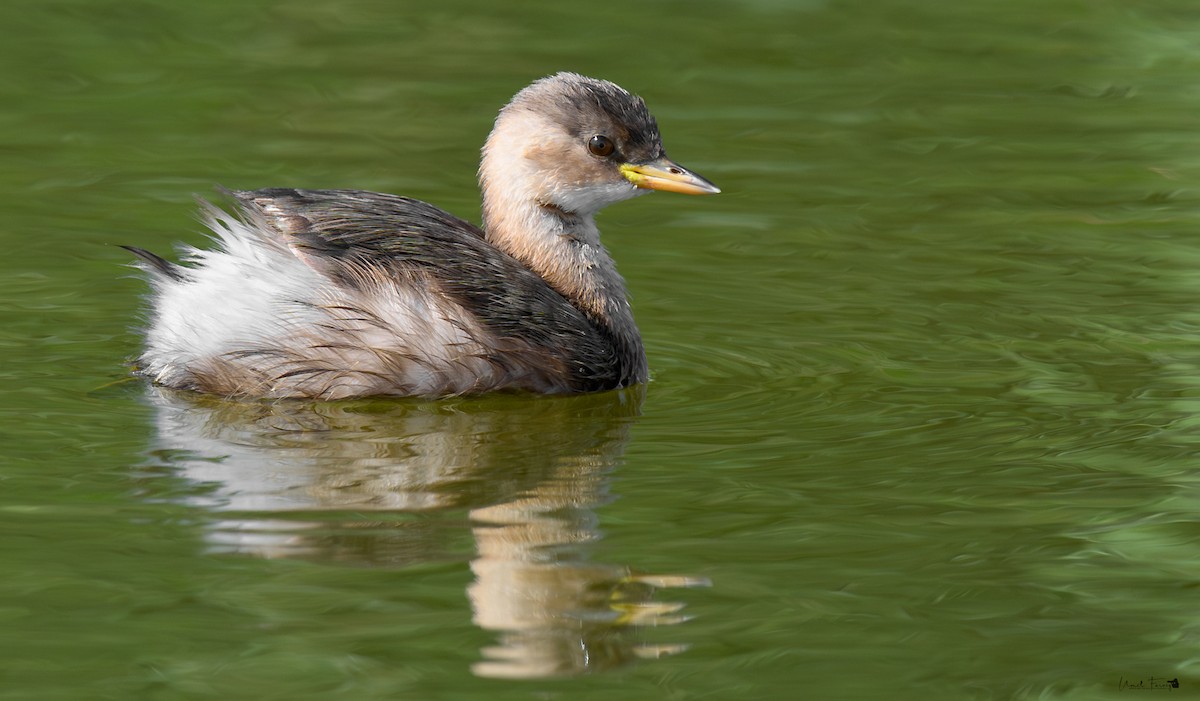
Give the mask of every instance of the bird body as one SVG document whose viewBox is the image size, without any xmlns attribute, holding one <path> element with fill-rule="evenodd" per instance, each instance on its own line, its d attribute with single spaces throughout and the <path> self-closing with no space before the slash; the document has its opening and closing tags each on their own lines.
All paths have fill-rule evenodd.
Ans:
<svg viewBox="0 0 1200 701">
<path fill-rule="evenodd" d="M 593 216 L 603 206 L 658 188 L 701 194 L 718 191 L 707 181 L 666 159 L 655 123 L 641 99 L 608 82 L 562 72 L 526 87 L 502 110 L 484 148 L 480 172 L 484 220 L 482 229 L 419 200 L 366 191 L 277 189 L 231 192 L 233 214 L 202 202 L 202 216 L 219 241 L 215 250 L 186 249 L 187 266 L 178 266 L 144 250 L 131 248 L 150 277 L 153 290 L 146 342 L 137 370 L 159 384 L 228 396 L 336 399 L 371 395 L 440 396 L 512 389 L 544 393 L 599 391 L 645 382 L 648 377 L 646 358 L 622 280 L 599 235 Z"/>
</svg>

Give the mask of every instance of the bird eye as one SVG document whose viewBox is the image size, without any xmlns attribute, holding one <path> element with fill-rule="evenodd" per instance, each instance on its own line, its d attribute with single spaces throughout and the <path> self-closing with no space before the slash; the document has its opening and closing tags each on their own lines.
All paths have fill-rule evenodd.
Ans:
<svg viewBox="0 0 1200 701">
<path fill-rule="evenodd" d="M 602 135 L 595 135 L 588 141 L 588 149 L 592 154 L 602 157 L 607 157 L 613 153 L 615 146 L 611 139 Z"/>
</svg>

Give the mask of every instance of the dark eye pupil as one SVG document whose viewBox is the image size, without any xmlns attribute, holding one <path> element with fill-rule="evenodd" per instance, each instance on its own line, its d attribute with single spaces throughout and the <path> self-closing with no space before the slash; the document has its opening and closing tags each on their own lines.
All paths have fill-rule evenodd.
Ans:
<svg viewBox="0 0 1200 701">
<path fill-rule="evenodd" d="M 588 145 L 589 151 L 595 155 L 600 156 L 608 156 L 614 151 L 614 143 L 608 138 L 602 135 L 597 135 L 590 138 Z"/>
</svg>

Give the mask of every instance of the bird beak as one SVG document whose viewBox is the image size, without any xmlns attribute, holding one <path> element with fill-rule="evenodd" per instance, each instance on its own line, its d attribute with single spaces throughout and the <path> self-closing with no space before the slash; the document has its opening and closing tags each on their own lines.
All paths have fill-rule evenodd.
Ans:
<svg viewBox="0 0 1200 701">
<path fill-rule="evenodd" d="M 638 164 L 625 163 L 619 167 L 623 176 L 638 188 L 657 190 L 696 195 L 718 194 L 721 190 L 704 178 L 675 163 L 664 156 L 651 162 Z"/>
</svg>

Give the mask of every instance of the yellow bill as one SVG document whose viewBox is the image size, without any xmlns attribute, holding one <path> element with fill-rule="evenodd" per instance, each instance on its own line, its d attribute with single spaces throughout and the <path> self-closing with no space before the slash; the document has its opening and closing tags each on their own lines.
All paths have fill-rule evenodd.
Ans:
<svg viewBox="0 0 1200 701">
<path fill-rule="evenodd" d="M 704 178 L 664 157 L 647 163 L 636 164 L 628 163 L 621 165 L 619 169 L 626 179 L 639 188 L 697 195 L 720 193 L 720 189 Z"/>
</svg>

